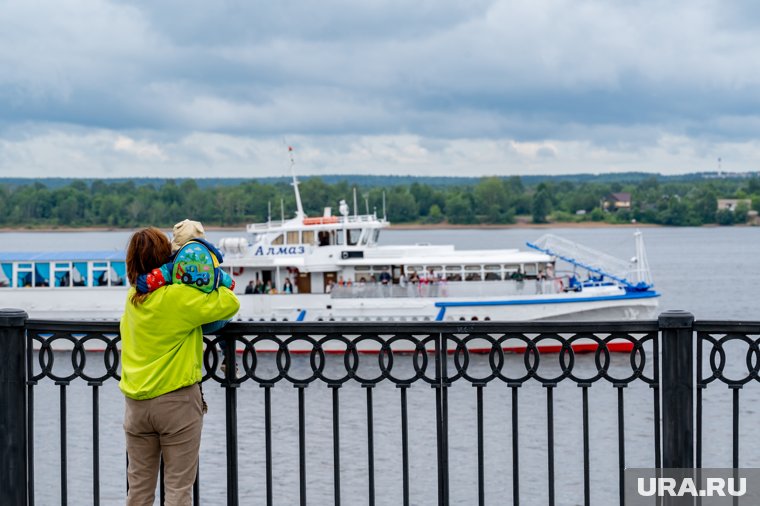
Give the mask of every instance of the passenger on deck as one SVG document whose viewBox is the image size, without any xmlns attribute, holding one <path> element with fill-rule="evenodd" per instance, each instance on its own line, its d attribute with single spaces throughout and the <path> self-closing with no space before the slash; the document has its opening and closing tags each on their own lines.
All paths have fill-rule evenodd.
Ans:
<svg viewBox="0 0 760 506">
<path fill-rule="evenodd" d="M 252 279 L 248 284 L 245 289 L 245 294 L 253 294 L 254 292 L 254 283 Z"/>
<path fill-rule="evenodd" d="M 293 286 L 290 280 L 290 278 L 286 278 L 284 283 L 283 286 L 282 293 L 287 294 L 292 294 L 293 292 Z"/>
</svg>

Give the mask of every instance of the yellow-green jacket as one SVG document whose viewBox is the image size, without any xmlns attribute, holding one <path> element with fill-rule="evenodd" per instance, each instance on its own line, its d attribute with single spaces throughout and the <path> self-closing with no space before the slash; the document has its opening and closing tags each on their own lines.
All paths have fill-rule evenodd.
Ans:
<svg viewBox="0 0 760 506">
<path fill-rule="evenodd" d="M 229 289 L 222 287 L 207 294 L 188 285 L 174 284 L 162 287 L 151 293 L 143 303 L 136 306 L 130 302 L 134 287 L 129 290 L 125 310 L 120 323 L 122 375 L 119 386 L 125 396 L 139 400 L 150 399 L 171 391 L 200 382 L 202 377 L 202 353 L 203 341 L 200 326 L 206 323 L 233 318 L 239 309 L 239 300 Z"/>
</svg>

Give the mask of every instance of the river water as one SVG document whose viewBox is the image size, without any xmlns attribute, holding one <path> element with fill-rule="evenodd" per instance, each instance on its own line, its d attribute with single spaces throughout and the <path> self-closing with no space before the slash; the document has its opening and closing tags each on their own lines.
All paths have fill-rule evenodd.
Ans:
<svg viewBox="0 0 760 506">
<path fill-rule="evenodd" d="M 760 320 L 756 286 L 760 280 L 760 229 L 735 227 L 727 228 L 644 228 L 648 258 L 656 288 L 661 294 L 660 309 L 688 309 L 699 319 Z M 634 255 L 633 228 L 602 228 L 538 229 L 522 228 L 501 230 L 460 229 L 454 230 L 384 231 L 382 244 L 434 243 L 479 248 L 521 247 L 545 233 L 554 233 L 624 259 Z M 566 381 L 555 391 L 556 482 L 557 504 L 582 504 L 583 498 L 581 389 Z M 546 392 L 539 384 L 529 383 L 519 389 L 519 423 L 521 504 L 546 504 Z M 617 391 L 607 383 L 596 383 L 589 391 L 590 402 L 592 503 L 605 505 L 617 502 Z M 464 505 L 477 504 L 476 390 L 461 381 L 450 389 L 451 504 Z M 512 487 L 511 422 L 511 392 L 505 385 L 494 383 L 485 388 L 486 504 L 510 504 Z M 341 390 L 341 486 L 343 505 L 367 504 L 366 391 L 351 383 Z M 376 492 L 378 505 L 401 505 L 401 448 L 398 389 L 389 383 L 374 388 Z M 435 391 L 420 383 L 409 390 L 411 494 L 414 505 L 436 505 L 435 434 Z M 265 504 L 264 468 L 263 389 L 248 381 L 238 391 L 240 504 Z M 306 390 L 307 445 L 307 490 L 309 504 L 332 504 L 332 431 L 331 390 L 316 383 Z M 35 388 L 35 477 L 37 505 L 59 504 L 59 387 L 45 381 Z M 68 471 L 69 505 L 92 504 L 91 389 L 81 381 L 68 386 Z M 273 391 L 275 505 L 298 504 L 298 445 L 297 390 L 281 383 Z M 123 504 L 125 486 L 124 443 L 122 430 L 123 400 L 114 381 L 101 388 L 101 505 Z M 205 419 L 200 470 L 202 505 L 224 505 L 225 477 L 224 390 L 209 382 L 204 390 L 211 410 Z M 654 460 L 652 391 L 643 384 L 634 384 L 625 390 L 626 463 L 630 467 L 652 467 Z M 705 391 L 704 467 L 729 467 L 731 463 L 731 392 L 716 384 Z M 129 232 L 71 233 L 3 233 L 0 250 L 62 250 L 124 248 Z M 742 389 L 741 467 L 760 467 L 760 444 L 753 428 L 760 388 L 751 384 Z M 745 350 L 729 350 L 730 371 L 741 371 Z M 578 370 L 593 371 L 593 355 L 579 355 Z M 471 372 L 488 370 L 487 357 L 473 357 Z M 507 367 L 521 368 L 522 356 L 507 357 Z M 623 371 L 628 357 L 614 356 L 613 366 Z M 210 231 L 211 240 L 235 234 Z"/>
</svg>

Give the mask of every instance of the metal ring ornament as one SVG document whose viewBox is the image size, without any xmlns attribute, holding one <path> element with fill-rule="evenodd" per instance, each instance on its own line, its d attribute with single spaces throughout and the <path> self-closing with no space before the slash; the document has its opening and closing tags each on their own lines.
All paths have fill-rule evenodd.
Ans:
<svg viewBox="0 0 760 506">
<path fill-rule="evenodd" d="M 658 354 L 656 348 L 658 342 L 657 339 L 657 334 L 650 333 L 641 338 L 634 339 L 634 345 L 630 357 L 632 370 L 636 371 L 640 367 L 641 371 L 641 372 L 637 378 L 650 385 L 655 384 L 656 370 L 658 366 L 657 356 Z M 653 350 L 652 364 L 653 368 L 653 375 L 651 378 L 646 376 L 644 372 L 647 363 L 646 356 L 646 351 L 643 346 L 650 341 L 652 342 Z M 638 353 L 641 357 L 641 362 L 640 366 L 636 365 L 635 360 Z"/>
<path fill-rule="evenodd" d="M 577 383 L 592 383 L 598 381 L 606 372 L 609 366 L 610 358 L 610 353 L 603 339 L 594 334 L 584 332 L 578 333 L 567 339 L 567 343 L 572 347 L 573 343 L 581 339 L 589 339 L 595 342 L 597 346 L 594 355 L 594 360 L 597 371 L 596 374 L 588 378 L 581 378 L 575 375 L 572 370 L 567 377 Z M 605 358 L 605 363 L 601 362 L 600 358 L 603 354 Z"/>
<path fill-rule="evenodd" d="M 534 340 L 520 333 L 506 333 L 496 341 L 499 348 L 503 350 L 505 342 L 509 340 L 517 340 L 522 342 L 526 345 L 523 351 L 523 363 L 526 373 L 522 376 L 513 378 L 508 376 L 503 373 L 504 368 L 503 365 L 497 376 L 504 382 L 509 383 L 517 383 L 521 384 L 533 377 L 537 369 L 539 361 L 539 352 Z M 531 356 L 533 360 L 531 363 Z"/>
<path fill-rule="evenodd" d="M 628 334 L 616 333 L 613 332 L 603 339 L 605 344 L 606 356 L 608 367 L 603 372 L 603 377 L 611 383 L 618 384 L 629 384 L 634 380 L 640 377 L 643 372 L 646 361 L 643 346 L 637 342 L 639 341 Z M 609 349 L 609 345 L 612 340 L 626 340 L 632 344 L 632 348 L 629 354 L 629 360 L 632 372 L 629 376 L 622 378 L 615 378 L 609 374 L 609 367 L 611 360 Z M 637 365 L 636 357 L 642 357 Z"/>
<path fill-rule="evenodd" d="M 386 374 L 386 378 L 395 384 L 400 385 L 410 385 L 419 379 L 423 378 L 428 364 L 427 352 L 422 340 L 418 339 L 413 335 L 397 334 L 386 340 L 388 358 L 388 362 L 387 366 L 381 358 L 380 368 Z M 391 374 L 394 362 L 394 353 L 408 353 L 400 351 L 394 351 L 391 345 L 400 341 L 409 341 L 414 345 L 414 349 L 411 353 L 412 361 L 412 365 L 415 374 L 411 377 L 407 378 L 397 378 Z M 422 365 L 418 364 L 421 359 Z"/>
<path fill-rule="evenodd" d="M 485 384 L 498 377 L 505 361 L 503 351 L 499 345 L 497 340 L 488 334 L 472 333 L 462 339 L 457 339 L 457 344 L 454 353 L 454 364 L 458 374 L 448 380 L 453 381 L 461 377 L 472 383 Z M 482 378 L 477 378 L 471 375 L 467 372 L 469 367 L 470 359 L 470 352 L 465 345 L 475 339 L 479 339 L 484 340 L 490 343 L 489 360 L 489 365 L 491 365 L 491 374 Z M 498 355 L 498 362 L 494 362 L 494 355 Z M 460 358 L 464 354 L 464 363 L 461 363 Z"/>
<path fill-rule="evenodd" d="M 111 346 L 112 340 L 107 338 L 102 334 L 88 334 L 78 340 L 78 345 L 74 348 L 79 350 L 79 354 L 81 357 L 81 367 L 77 368 L 77 364 L 74 364 L 75 368 L 81 378 L 89 382 L 95 383 L 103 381 L 110 377 L 114 377 L 116 369 L 109 366 L 107 359 L 109 353 L 113 353 L 117 356 L 115 347 Z M 101 341 L 105 344 L 104 363 L 106 370 L 105 374 L 97 377 L 90 376 L 85 373 L 86 358 L 85 345 L 91 341 Z M 72 363 L 74 360 L 77 354 L 72 354 Z M 110 364 L 117 363 L 118 357 Z"/>
<path fill-rule="evenodd" d="M 72 357 L 72 364 L 75 368 L 71 374 L 67 376 L 60 376 L 53 373 L 54 360 L 51 345 L 52 342 L 60 340 L 70 341 L 74 347 L 74 351 L 76 351 L 79 341 L 70 334 L 66 334 L 54 333 L 50 338 L 46 339 L 45 343 L 43 346 L 48 348 L 50 351 L 48 355 L 50 359 L 45 375 L 46 376 L 51 379 L 58 382 L 69 382 L 78 376 L 74 359 Z M 40 365 L 44 368 L 42 361 L 42 354 L 40 354 Z"/>
<path fill-rule="evenodd" d="M 706 384 L 718 379 L 726 385 L 737 386 L 743 385 L 757 378 L 757 374 L 760 369 L 760 350 L 756 341 L 752 340 L 746 334 L 728 333 L 717 341 L 710 336 L 707 340 L 713 343 L 713 347 L 710 353 L 710 365 L 712 372 L 712 376 L 702 382 Z M 730 379 L 724 375 L 724 370 L 726 363 L 726 356 L 723 344 L 730 341 L 741 341 L 747 344 L 748 348 L 746 356 L 747 376 L 741 379 Z M 752 367 L 752 355 L 756 356 L 755 365 Z M 720 357 L 720 361 L 716 366 L 715 357 Z"/>
<path fill-rule="evenodd" d="M 216 371 L 220 361 L 219 359 L 216 345 L 220 338 L 218 337 L 211 339 L 204 335 L 203 337 L 203 341 L 206 346 L 203 352 L 203 363 L 206 370 L 206 374 L 202 376 L 201 382 L 204 382 L 211 378 L 215 379 L 219 382 L 223 381 L 217 376 Z M 213 362 L 208 361 L 211 358 Z"/>
<path fill-rule="evenodd" d="M 46 377 L 52 365 L 45 365 L 48 364 L 52 364 L 54 359 L 51 347 L 47 343 L 47 339 L 40 336 L 40 334 L 29 332 L 27 345 L 28 347 L 27 353 L 30 354 L 28 359 L 29 375 L 28 381 L 33 384 Z M 40 373 L 36 374 L 32 374 L 33 363 L 31 355 L 35 351 L 37 351 L 37 359 L 41 369 Z M 40 349 L 38 350 L 34 350 L 33 343 L 36 339 L 40 344 Z M 43 356 L 46 356 L 47 360 L 43 360 Z"/>
<path fill-rule="evenodd" d="M 280 362 L 280 354 L 283 349 L 283 341 L 275 335 L 271 334 L 260 334 L 255 337 L 247 341 L 243 352 L 242 365 L 246 373 L 247 377 L 260 384 L 274 384 L 284 379 L 283 367 Z M 275 355 L 275 364 L 278 371 L 278 375 L 268 378 L 259 377 L 256 372 L 259 362 L 258 353 L 255 348 L 256 344 L 266 341 L 273 342 L 277 348 Z M 289 352 L 286 348 L 284 352 L 285 366 L 285 370 L 290 369 L 291 360 Z"/>
<path fill-rule="evenodd" d="M 380 358 L 386 345 L 384 341 L 377 335 L 371 335 L 361 334 L 351 342 L 351 353 L 347 357 L 347 368 L 352 377 L 363 385 L 376 385 L 386 377 L 382 367 L 382 362 Z M 360 364 L 360 360 L 357 345 L 365 341 L 372 341 L 377 342 L 380 346 L 380 351 L 378 354 L 378 365 L 380 369 L 380 374 L 373 378 L 364 378 L 358 374 Z M 350 365 L 350 357 L 355 361 Z"/>
<path fill-rule="evenodd" d="M 555 384 L 569 376 L 575 364 L 575 354 L 567 340 L 555 333 L 543 334 L 532 340 L 538 351 L 539 347 L 539 342 L 550 339 L 560 342 L 561 347 L 559 352 L 557 352 L 558 364 L 562 373 L 554 377 L 548 378 L 544 377 L 539 374 L 540 356 L 540 352 L 536 354 L 536 359 L 534 363 L 534 367 L 532 377 L 543 384 Z M 569 364 L 565 363 L 565 356 L 569 356 Z"/>
<path fill-rule="evenodd" d="M 306 342 L 312 345 L 311 355 L 313 354 L 318 345 L 317 341 L 309 335 L 292 335 L 281 343 L 277 352 L 276 359 L 276 363 L 279 371 L 283 378 L 294 384 L 302 385 L 311 383 L 318 378 L 318 373 L 322 371 L 312 369 L 311 376 L 304 378 L 294 378 L 289 373 L 292 360 L 290 356 L 291 352 L 287 345 L 296 342 Z M 286 362 L 282 363 L 283 357 Z M 321 368 L 325 363 L 321 363 Z"/>
<path fill-rule="evenodd" d="M 336 341 L 345 344 L 346 348 L 340 353 L 344 359 L 344 365 L 350 344 L 350 340 L 340 334 L 335 333 L 331 334 L 328 334 L 318 340 L 318 352 L 322 368 L 316 372 L 321 380 L 330 385 L 342 385 L 351 378 L 351 374 L 347 371 L 343 377 L 337 379 L 328 377 L 324 372 L 325 366 L 327 362 L 325 353 L 325 345 L 331 341 Z M 316 365 L 314 352 L 310 356 L 310 364 L 313 371 Z"/>
</svg>

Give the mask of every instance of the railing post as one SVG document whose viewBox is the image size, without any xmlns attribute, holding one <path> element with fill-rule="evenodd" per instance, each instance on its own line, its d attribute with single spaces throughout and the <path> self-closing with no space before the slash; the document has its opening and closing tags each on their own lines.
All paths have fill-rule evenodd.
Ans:
<svg viewBox="0 0 760 506">
<path fill-rule="evenodd" d="M 685 311 L 666 311 L 660 315 L 658 320 L 661 333 L 661 348 L 662 380 L 661 393 L 662 415 L 662 464 L 664 468 L 694 468 L 694 396 L 695 390 L 694 367 L 694 344 L 693 329 L 694 315 Z"/>
<path fill-rule="evenodd" d="M 25 324 L 28 314 L 21 309 L 0 309 L 0 363 L 0 504 L 7 506 L 26 506 L 28 501 L 27 492 L 27 425 L 26 382 L 26 347 Z"/>
</svg>

